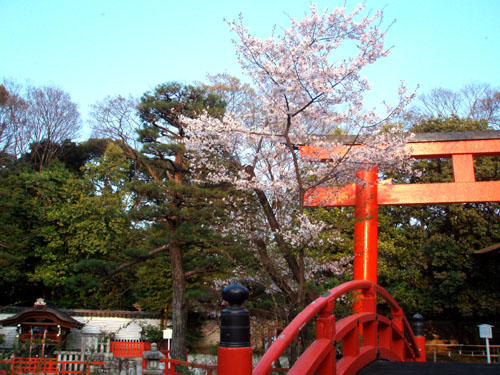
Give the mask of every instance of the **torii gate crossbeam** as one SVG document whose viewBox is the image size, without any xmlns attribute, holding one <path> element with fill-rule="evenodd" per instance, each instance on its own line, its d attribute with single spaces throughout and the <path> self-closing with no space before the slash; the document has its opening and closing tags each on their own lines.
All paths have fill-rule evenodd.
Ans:
<svg viewBox="0 0 500 375">
<path fill-rule="evenodd" d="M 358 185 L 352 184 L 340 189 L 328 187 L 318 188 L 308 192 L 305 205 L 310 207 L 325 206 L 355 206 L 354 257 L 354 280 L 369 280 L 377 283 L 378 205 L 403 205 L 493 202 L 500 202 L 500 181 L 475 181 L 473 157 L 500 156 L 500 131 L 482 131 L 478 132 L 427 133 L 417 134 L 406 146 L 412 157 L 418 159 L 451 158 L 453 165 L 454 182 L 425 184 L 401 184 L 393 185 L 383 182 L 378 182 L 378 171 L 377 166 L 358 172 L 358 179 L 365 183 Z M 352 145 L 353 137 L 346 136 L 344 142 L 345 146 L 332 151 L 310 146 L 300 146 L 301 156 L 325 159 L 331 159 L 331 152 L 339 153 L 348 152 L 348 147 L 363 147 L 363 144 Z"/>
</svg>

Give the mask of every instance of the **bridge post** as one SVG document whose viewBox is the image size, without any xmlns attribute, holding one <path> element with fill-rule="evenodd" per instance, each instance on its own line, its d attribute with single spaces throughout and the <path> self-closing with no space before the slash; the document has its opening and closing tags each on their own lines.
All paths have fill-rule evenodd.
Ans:
<svg viewBox="0 0 500 375">
<path fill-rule="evenodd" d="M 363 346 L 377 346 L 377 341 L 378 337 L 377 333 L 378 329 L 378 321 L 370 321 L 362 325 L 361 330 L 363 341 Z M 361 301 L 362 307 L 362 311 L 368 313 L 377 314 L 377 297 L 376 292 L 373 286 L 363 292 L 363 297 Z"/>
<path fill-rule="evenodd" d="M 221 332 L 219 348 L 218 347 L 217 372 L 218 375 L 251 375 L 252 371 L 252 349 L 250 343 L 250 323 L 248 310 L 241 305 L 248 297 L 249 293 L 247 288 L 237 284 L 233 284 L 224 288 L 222 295 L 223 299 L 230 305 L 221 312 Z"/>
<path fill-rule="evenodd" d="M 320 313 L 316 321 L 317 339 L 327 339 L 333 342 L 336 332 L 335 315 L 331 313 L 333 312 L 335 305 L 335 300 L 330 300 L 327 305 Z M 336 342 L 334 344 L 318 368 L 316 373 L 319 375 L 332 375 L 336 374 Z"/>
<path fill-rule="evenodd" d="M 392 350 L 400 359 L 400 361 L 406 361 L 405 352 L 404 337 L 403 311 L 400 309 L 396 310 L 391 311 L 392 316 L 391 327 L 393 331 L 392 334 L 392 343 L 391 341 Z"/>
<path fill-rule="evenodd" d="M 417 344 L 420 355 L 416 360 L 418 362 L 426 362 L 426 343 L 424 326 L 423 319 L 423 315 L 416 313 L 418 314 L 413 315 L 413 320 L 412 327 Z"/>
</svg>

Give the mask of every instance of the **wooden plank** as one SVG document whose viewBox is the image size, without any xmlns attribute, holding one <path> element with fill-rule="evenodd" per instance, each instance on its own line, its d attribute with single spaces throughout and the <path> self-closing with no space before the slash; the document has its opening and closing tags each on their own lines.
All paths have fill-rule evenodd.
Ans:
<svg viewBox="0 0 500 375">
<path fill-rule="evenodd" d="M 489 139 L 487 140 L 474 140 L 464 141 L 442 142 L 434 142 L 408 143 L 405 148 L 410 152 L 412 157 L 419 159 L 450 158 L 454 155 L 461 154 L 471 154 L 475 156 L 500 156 L 500 139 Z"/>
<path fill-rule="evenodd" d="M 452 156 L 453 172 L 455 182 L 475 182 L 475 175 L 473 162 L 473 158 L 472 154 L 461 154 Z"/>
<path fill-rule="evenodd" d="M 419 159 L 450 158 L 454 155 L 461 154 L 471 154 L 475 156 L 500 156 L 500 139 L 488 139 L 486 140 L 454 141 L 452 142 L 433 142 L 407 143 L 405 148 L 414 158 Z M 365 147 L 362 145 L 348 145 L 342 146 L 332 149 L 326 149 L 322 147 L 304 145 L 306 146 L 299 146 L 302 158 L 311 158 L 323 160 L 328 160 L 333 158 L 337 155 L 343 155 L 349 152 L 350 149 L 354 148 Z"/>
<path fill-rule="evenodd" d="M 484 181 L 482 182 L 466 182 L 444 183 L 420 184 L 402 185 L 404 184 L 392 185 L 378 185 L 378 205 L 400 205 L 469 203 L 492 202 L 500 202 L 500 181 Z M 355 189 L 353 184 L 342 189 L 328 188 L 319 188 L 309 192 L 306 198 L 306 206 L 310 207 L 325 206 L 354 206 Z"/>
</svg>

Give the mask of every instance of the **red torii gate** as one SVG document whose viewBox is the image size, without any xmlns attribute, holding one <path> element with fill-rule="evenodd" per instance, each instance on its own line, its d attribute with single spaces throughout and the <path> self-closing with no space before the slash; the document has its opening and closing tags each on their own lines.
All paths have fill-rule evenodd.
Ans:
<svg viewBox="0 0 500 375">
<path fill-rule="evenodd" d="M 378 205 L 444 204 L 449 203 L 500 201 L 500 181 L 475 181 L 473 158 L 479 156 L 500 156 L 500 131 L 483 132 L 434 133 L 418 134 L 407 147 L 413 157 L 418 159 L 441 158 L 451 158 L 453 163 L 454 182 L 448 183 L 389 185 L 378 182 L 378 168 L 375 164 L 358 172 L 358 178 L 363 183 L 342 188 L 319 188 L 309 192 L 306 201 L 308 206 L 355 206 L 354 280 L 333 288 L 311 303 L 283 330 L 252 371 L 252 349 L 249 342 L 250 332 L 248 311 L 239 305 L 248 297 L 248 290 L 237 285 L 228 286 L 224 291 L 229 297 L 224 299 L 231 304 L 224 312 L 225 318 L 221 319 L 221 343 L 218 350 L 218 375 L 268 375 L 272 370 L 272 366 L 304 326 L 316 316 L 316 339 L 286 373 L 293 375 L 346 375 L 355 374 L 370 362 L 380 359 L 395 361 L 425 361 L 425 340 L 422 322 L 414 334 L 402 310 L 390 294 L 377 284 L 377 231 Z M 338 321 L 333 313 L 336 298 L 350 291 L 356 291 L 360 299 L 358 307 L 353 314 Z M 303 157 L 320 155 L 323 160 L 331 159 L 332 153 L 346 152 L 353 147 L 363 147 L 363 144 L 353 145 L 355 137 L 346 137 L 344 145 L 333 151 L 307 146 L 299 146 Z M 392 319 L 377 314 L 377 298 L 383 298 L 390 306 Z M 341 358 L 337 359 L 337 345 L 342 341 Z M 242 288 L 246 290 L 242 295 Z"/>
<path fill-rule="evenodd" d="M 418 159 L 452 158 L 454 182 L 446 183 L 402 184 L 391 185 L 378 181 L 378 166 L 374 165 L 359 171 L 357 175 L 362 184 L 352 184 L 342 188 L 322 187 L 310 191 L 306 198 L 306 205 L 310 207 L 325 206 L 355 206 L 354 251 L 354 280 L 369 280 L 377 283 L 378 205 L 403 205 L 493 202 L 500 202 L 500 181 L 476 181 L 473 162 L 474 157 L 491 156 L 500 156 L 500 131 L 477 131 L 473 132 L 419 133 L 406 146 L 412 157 Z M 331 159 L 331 152 L 337 153 L 348 152 L 350 147 L 363 147 L 363 144 L 353 144 L 355 137 L 348 136 L 339 138 L 346 145 L 332 152 L 314 146 L 302 146 L 300 150 L 303 157 L 314 156 L 326 160 Z"/>
</svg>

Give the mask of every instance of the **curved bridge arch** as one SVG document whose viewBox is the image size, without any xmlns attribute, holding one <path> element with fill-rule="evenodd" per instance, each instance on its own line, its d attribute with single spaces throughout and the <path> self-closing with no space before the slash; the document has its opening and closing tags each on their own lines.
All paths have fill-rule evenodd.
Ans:
<svg viewBox="0 0 500 375">
<path fill-rule="evenodd" d="M 417 343 L 410 325 L 398 304 L 390 294 L 377 284 L 367 280 L 357 280 L 345 283 L 330 290 L 307 306 L 285 329 L 279 336 L 261 359 L 252 372 L 253 375 L 267 375 L 272 368 L 272 364 L 278 359 L 300 332 L 303 327 L 317 315 L 316 324 L 317 335 L 316 339 L 302 354 L 287 373 L 291 375 L 329 375 L 354 374 L 369 363 L 377 359 L 383 359 L 395 361 L 415 361 L 420 355 Z M 337 298 L 351 291 L 359 291 L 361 300 L 361 308 L 359 312 L 337 321 L 333 312 Z M 391 309 L 391 319 L 376 313 L 376 306 L 377 296 L 385 300 Z M 336 348 L 342 341 L 342 359 L 336 360 Z"/>
</svg>

